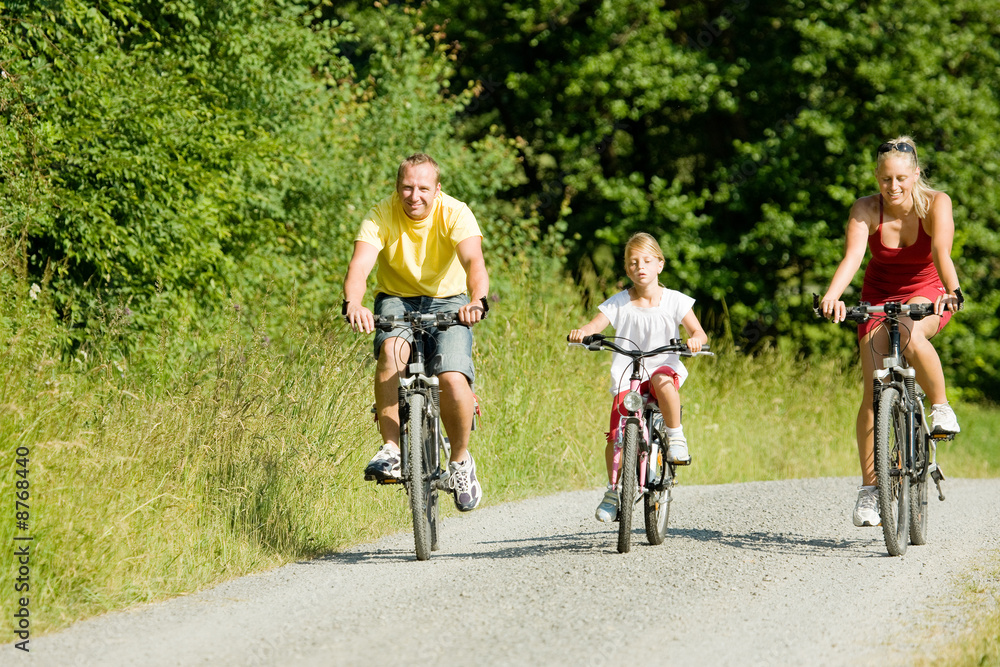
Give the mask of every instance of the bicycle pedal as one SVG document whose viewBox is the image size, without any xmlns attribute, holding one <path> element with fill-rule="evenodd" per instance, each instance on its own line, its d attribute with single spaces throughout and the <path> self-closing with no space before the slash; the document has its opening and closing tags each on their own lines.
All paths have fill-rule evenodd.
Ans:
<svg viewBox="0 0 1000 667">
<path fill-rule="evenodd" d="M 930 471 L 930 475 L 936 486 L 938 493 L 939 501 L 944 501 L 945 499 L 941 486 L 941 482 L 945 480 L 945 478 L 940 468 L 936 466 Z"/>
<path fill-rule="evenodd" d="M 403 479 L 390 478 L 378 479 L 373 476 L 365 476 L 366 481 L 375 481 L 379 485 L 395 485 L 402 484 Z"/>
<path fill-rule="evenodd" d="M 930 434 L 930 438 L 936 441 L 950 441 L 954 439 L 956 433 L 941 432 L 935 431 Z"/>
</svg>

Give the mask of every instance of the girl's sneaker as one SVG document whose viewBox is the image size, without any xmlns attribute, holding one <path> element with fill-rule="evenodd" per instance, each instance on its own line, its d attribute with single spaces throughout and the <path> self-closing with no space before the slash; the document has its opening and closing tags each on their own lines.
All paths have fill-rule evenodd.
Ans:
<svg viewBox="0 0 1000 667">
<path fill-rule="evenodd" d="M 856 527 L 877 526 L 881 524 L 878 501 L 878 491 L 877 486 L 860 486 L 859 493 L 853 515 L 853 522 Z"/>
<path fill-rule="evenodd" d="M 602 500 L 595 513 L 597 520 L 606 523 L 616 521 L 619 505 L 619 500 L 618 493 L 614 489 L 608 488 Z"/>
<path fill-rule="evenodd" d="M 691 459 L 686 440 L 682 438 L 669 438 L 666 456 L 668 462 L 675 465 L 690 465 Z"/>
</svg>

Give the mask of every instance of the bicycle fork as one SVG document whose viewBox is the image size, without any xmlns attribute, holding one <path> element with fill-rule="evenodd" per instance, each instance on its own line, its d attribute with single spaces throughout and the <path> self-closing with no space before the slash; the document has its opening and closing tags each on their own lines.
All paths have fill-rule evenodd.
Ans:
<svg viewBox="0 0 1000 667">
<path fill-rule="evenodd" d="M 906 441 L 900 449 L 901 458 L 898 470 L 892 470 L 893 476 L 914 478 L 921 472 L 918 468 L 924 468 L 934 481 L 938 494 L 939 501 L 945 500 L 941 484 L 945 478 L 936 461 L 936 441 L 953 438 L 945 435 L 936 436 L 932 434 L 926 421 L 922 400 L 923 393 L 915 381 L 915 370 L 911 367 L 883 369 L 877 372 L 875 382 L 875 405 L 879 405 L 878 397 L 887 380 L 901 392 L 904 411 L 901 431 L 906 434 Z M 922 435 L 928 440 L 928 460 L 918 467 L 919 447 L 923 444 L 918 441 Z"/>
<path fill-rule="evenodd" d="M 446 466 L 443 470 L 440 464 L 441 439 L 439 379 L 435 376 L 427 376 L 422 373 L 399 378 L 399 409 L 401 433 L 405 430 L 404 407 L 408 418 L 409 404 L 409 397 L 418 393 L 425 397 L 423 423 L 428 427 L 424 429 L 424 443 L 411 443 L 408 432 L 405 439 L 406 446 L 401 447 L 401 467 L 406 475 L 409 452 L 411 447 L 423 447 L 424 457 L 423 474 L 430 479 L 431 487 L 439 490 L 450 491 L 450 475 Z M 447 451 L 447 438 L 444 445 Z"/>
<path fill-rule="evenodd" d="M 640 438 L 647 437 L 646 442 L 649 442 L 646 430 L 648 426 L 640 415 L 632 414 L 621 419 L 618 432 L 619 434 L 613 446 L 613 460 L 611 480 L 613 488 L 618 489 L 626 428 L 629 423 L 633 423 L 637 425 Z M 637 442 L 637 464 L 638 468 L 637 483 L 640 490 L 640 497 L 645 490 L 649 463 L 649 452 L 647 447 L 642 447 L 641 442 Z"/>
</svg>

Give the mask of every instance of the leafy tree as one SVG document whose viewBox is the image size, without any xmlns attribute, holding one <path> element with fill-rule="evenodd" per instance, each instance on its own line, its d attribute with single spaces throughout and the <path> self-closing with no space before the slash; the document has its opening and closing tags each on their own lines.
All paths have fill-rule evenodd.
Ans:
<svg viewBox="0 0 1000 667">
<path fill-rule="evenodd" d="M 26 174 L 36 195 L 5 231 L 4 241 L 23 249 L 20 270 L 24 280 L 39 280 L 48 271 L 57 307 L 84 339 L 115 318 L 143 330 L 161 322 L 187 321 L 194 330 L 211 325 L 211 313 L 229 301 L 278 313 L 291 301 L 315 319 L 339 302 L 339 284 L 362 213 L 392 187 L 396 163 L 417 149 L 440 156 L 456 193 L 480 205 L 485 224 L 499 230 L 489 237 L 504 258 L 526 257 L 538 237 L 536 225 L 493 199 L 493 192 L 517 178 L 518 167 L 506 142 L 487 135 L 470 145 L 454 140 L 453 120 L 469 97 L 447 91 L 452 72 L 446 45 L 429 42 L 414 30 L 415 17 L 382 12 L 361 13 L 362 31 L 306 3 L 287 0 L 176 0 L 169 2 L 64 0 L 7 4 L 0 50 L 9 78 L 4 80 L 3 139 L 20 162 L 7 162 L 0 187 L 7 198 L 15 194 L 15 174 Z"/>
<path fill-rule="evenodd" d="M 481 127 L 494 125 L 522 139 L 528 182 L 508 195 L 531 200 L 547 224 L 563 223 L 578 242 L 572 254 L 578 266 L 615 264 L 623 238 L 638 228 L 658 234 L 668 258 L 668 282 L 716 302 L 749 337 L 779 337 L 807 350 L 852 353 L 852 333 L 810 324 L 809 294 L 823 290 L 842 254 L 844 224 L 851 201 L 875 189 L 872 172 L 877 144 L 900 133 L 915 136 L 932 181 L 954 197 L 959 228 L 955 255 L 975 305 L 948 330 L 943 355 L 956 358 L 955 373 L 965 386 L 995 397 L 997 352 L 987 342 L 997 327 L 996 193 L 982 186 L 998 168 L 997 102 L 998 2 L 920 0 L 902 7 L 834 0 L 757 5 L 744 1 L 679 3 L 660 0 L 525 0 L 494 5 L 434 0 L 426 13 L 459 44 L 459 79 L 478 81 L 481 93 L 472 108 Z"/>
</svg>

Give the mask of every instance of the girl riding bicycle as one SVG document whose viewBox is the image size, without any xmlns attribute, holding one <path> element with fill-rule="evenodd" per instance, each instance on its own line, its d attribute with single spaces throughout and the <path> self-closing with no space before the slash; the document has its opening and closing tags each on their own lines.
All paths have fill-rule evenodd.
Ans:
<svg viewBox="0 0 1000 667">
<path fill-rule="evenodd" d="M 683 325 L 689 336 L 687 344 L 691 352 L 699 352 L 708 339 L 692 307 L 696 300 L 680 292 L 668 289 L 659 284 L 658 278 L 664 267 L 664 256 L 655 238 L 646 233 L 636 233 L 626 244 L 624 253 L 626 274 L 633 283 L 632 287 L 613 296 L 599 306 L 599 313 L 586 325 L 569 333 L 568 341 L 578 343 L 586 336 L 602 332 L 610 324 L 615 330 L 616 336 L 626 339 L 639 348 L 645 350 L 667 345 L 672 339 L 679 338 L 679 325 Z M 666 428 L 668 462 L 681 465 L 690 464 L 690 456 L 681 423 L 679 389 L 688 373 L 677 355 L 662 355 L 646 360 L 651 376 L 641 386 L 642 392 L 649 392 L 659 405 Z M 617 517 L 619 502 L 618 492 L 611 487 L 611 477 L 614 464 L 614 444 L 618 438 L 619 423 L 622 415 L 621 404 L 629 389 L 631 359 L 615 353 L 611 367 L 613 401 L 606 451 L 609 486 L 595 514 L 598 521 L 611 522 Z"/>
</svg>

